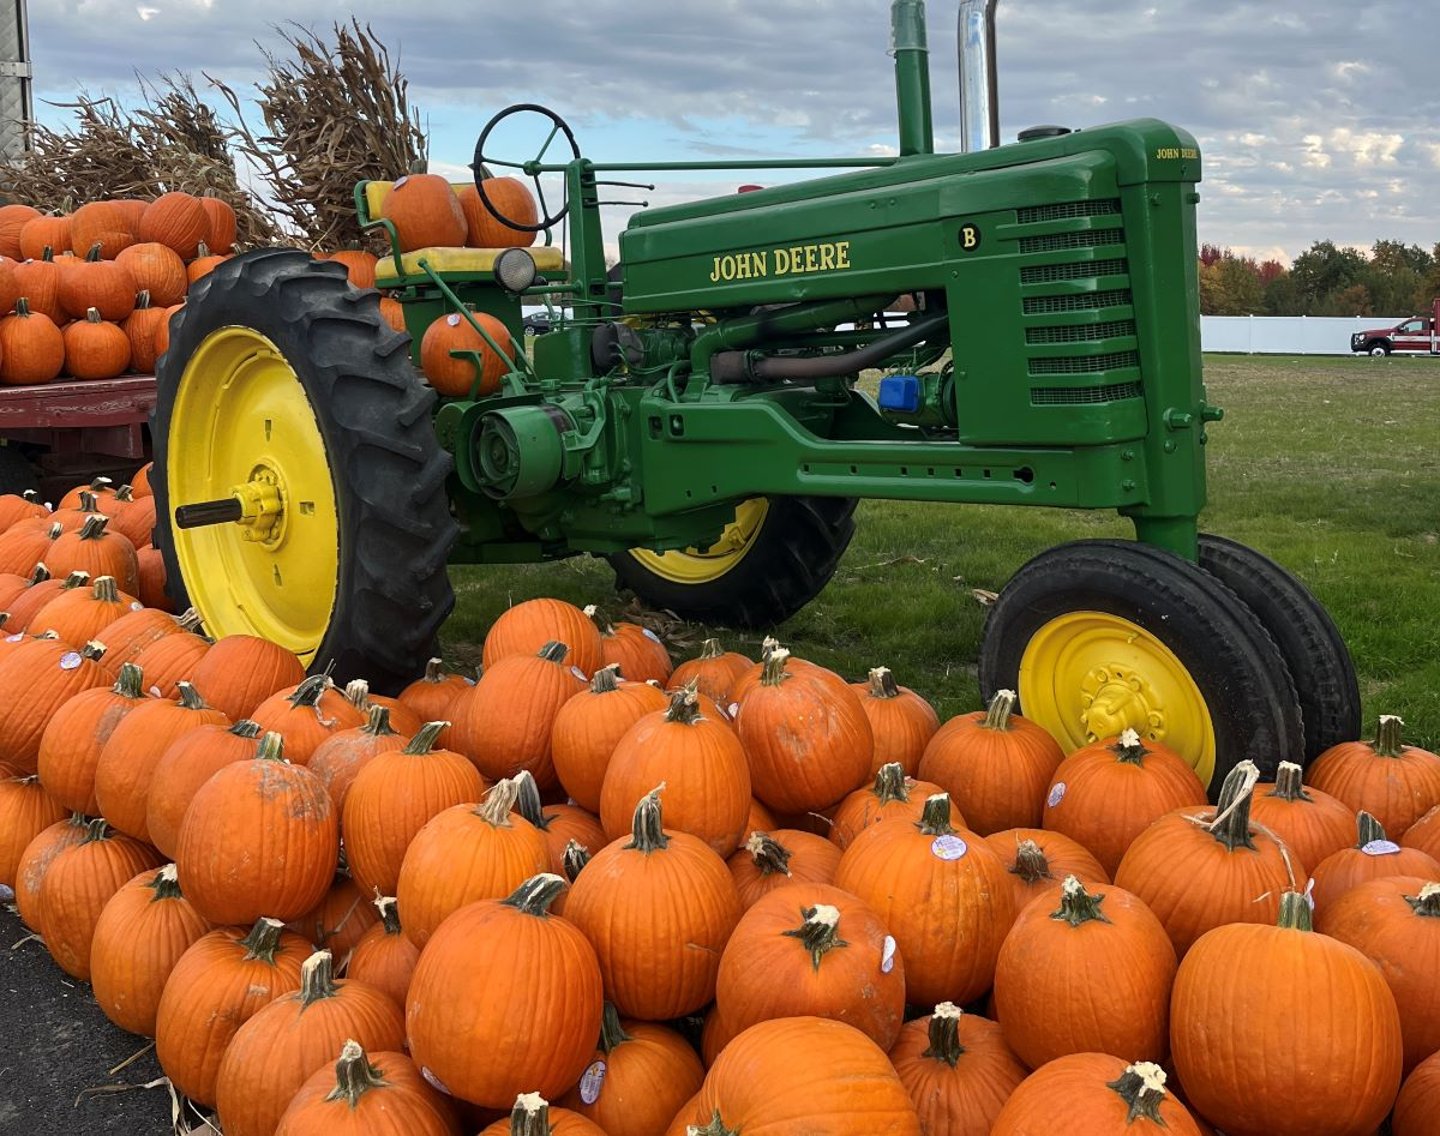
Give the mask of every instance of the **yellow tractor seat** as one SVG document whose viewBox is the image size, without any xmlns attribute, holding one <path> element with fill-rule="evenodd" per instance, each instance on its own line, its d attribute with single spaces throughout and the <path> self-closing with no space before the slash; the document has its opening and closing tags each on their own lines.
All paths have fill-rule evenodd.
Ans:
<svg viewBox="0 0 1440 1136">
<path fill-rule="evenodd" d="M 419 263 L 423 260 L 442 278 L 453 275 L 468 276 L 492 272 L 496 258 L 506 250 L 502 248 L 428 247 L 402 254 L 397 268 L 395 256 L 382 258 L 376 266 L 376 285 L 381 288 L 397 287 L 426 277 Z M 556 246 L 532 246 L 525 249 L 532 257 L 540 273 L 564 270 L 565 262 L 562 250 Z"/>
</svg>

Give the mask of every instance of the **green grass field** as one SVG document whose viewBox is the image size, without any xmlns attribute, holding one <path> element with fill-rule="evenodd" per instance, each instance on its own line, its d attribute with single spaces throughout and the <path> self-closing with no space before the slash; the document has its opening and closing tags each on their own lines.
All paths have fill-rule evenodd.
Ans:
<svg viewBox="0 0 1440 1136">
<path fill-rule="evenodd" d="M 1226 419 L 1210 430 L 1210 504 L 1201 520 L 1205 530 L 1235 538 L 1265 553 L 1298 574 L 1328 608 L 1350 645 L 1360 677 L 1367 723 L 1380 713 L 1400 713 L 1408 741 L 1440 749 L 1440 361 L 1427 359 L 1311 358 L 1208 356 L 1205 363 L 1209 400 L 1226 408 Z M 794 652 L 857 679 L 880 663 L 933 701 L 944 717 L 979 707 L 975 662 L 985 611 L 971 589 L 997 591 L 1026 559 L 1055 544 L 1076 538 L 1132 535 L 1129 525 L 1116 516 L 1059 510 L 864 502 L 858 512 L 858 532 L 830 587 L 776 633 Z M 457 611 L 444 630 L 447 657 L 473 664 L 488 624 L 510 603 L 542 595 L 620 607 L 607 564 L 578 558 L 544 566 L 454 569 Z M 753 654 L 762 635 L 719 630 L 725 645 Z M 677 638 L 697 644 L 705 629 L 687 625 Z"/>
</svg>

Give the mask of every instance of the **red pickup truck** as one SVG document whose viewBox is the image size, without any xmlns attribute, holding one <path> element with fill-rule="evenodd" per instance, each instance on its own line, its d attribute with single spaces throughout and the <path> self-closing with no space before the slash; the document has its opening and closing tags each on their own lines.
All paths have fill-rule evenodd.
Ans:
<svg viewBox="0 0 1440 1136">
<path fill-rule="evenodd" d="M 1358 353 L 1363 352 L 1373 356 L 1390 355 L 1392 351 L 1440 354 L 1440 297 L 1432 301 L 1432 312 L 1427 316 L 1414 316 L 1393 327 L 1355 332 L 1351 338 L 1351 351 Z"/>
</svg>

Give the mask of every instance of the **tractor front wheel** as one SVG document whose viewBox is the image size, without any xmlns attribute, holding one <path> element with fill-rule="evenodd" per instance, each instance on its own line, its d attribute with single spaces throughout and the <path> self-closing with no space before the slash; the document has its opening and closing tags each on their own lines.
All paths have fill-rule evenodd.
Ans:
<svg viewBox="0 0 1440 1136">
<path fill-rule="evenodd" d="M 418 377 L 410 362 L 408 337 L 391 329 L 380 314 L 377 292 L 352 288 L 342 265 L 292 250 L 264 250 L 227 260 L 196 284 L 170 326 L 170 348 L 157 365 L 157 405 L 152 424 L 158 540 L 172 597 L 195 607 L 210 635 L 247 634 L 267 638 L 293 651 L 312 669 L 333 668 L 336 678 L 366 677 L 377 692 L 395 688 L 422 672 L 441 624 L 454 605 L 445 565 L 457 531 L 449 510 L 446 484 L 451 462 L 436 440 L 431 418 L 435 395 Z"/>
<path fill-rule="evenodd" d="M 619 586 L 632 590 L 646 605 L 671 611 L 687 620 L 744 628 L 769 629 L 793 615 L 818 594 L 830 580 L 854 533 L 855 498 L 778 497 L 749 499 L 737 506 L 735 519 L 711 548 L 658 553 L 638 549 L 610 556 Z"/>
<path fill-rule="evenodd" d="M 1144 739 L 1164 743 L 1189 760 L 1213 796 L 1232 766 L 1248 758 L 1259 766 L 1262 778 L 1272 780 L 1280 760 L 1304 762 L 1304 730 L 1299 700 L 1285 657 L 1257 615 L 1217 578 L 1172 553 L 1134 541 L 1078 541 L 1047 550 L 1020 569 L 1002 591 L 987 619 L 980 653 L 979 676 L 982 695 L 988 700 L 998 688 L 1018 690 L 1020 711 L 1053 734 L 1066 752 L 1132 728 Z"/>
</svg>

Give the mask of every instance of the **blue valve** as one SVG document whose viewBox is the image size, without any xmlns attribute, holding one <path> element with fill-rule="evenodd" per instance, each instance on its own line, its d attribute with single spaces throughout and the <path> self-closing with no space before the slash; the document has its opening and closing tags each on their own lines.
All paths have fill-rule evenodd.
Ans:
<svg viewBox="0 0 1440 1136">
<path fill-rule="evenodd" d="M 921 408 L 923 394 L 923 387 L 920 378 L 914 375 L 892 374 L 882 378 L 879 385 L 878 402 L 881 409 L 906 414 L 914 414 Z"/>
</svg>

